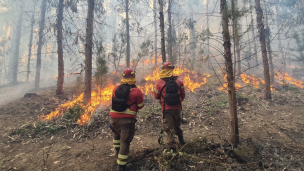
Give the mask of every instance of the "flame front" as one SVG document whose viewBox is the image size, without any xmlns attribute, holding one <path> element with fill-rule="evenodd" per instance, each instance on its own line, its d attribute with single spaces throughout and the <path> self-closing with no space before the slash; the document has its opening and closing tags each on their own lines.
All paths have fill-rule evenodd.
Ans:
<svg viewBox="0 0 304 171">
<path fill-rule="evenodd" d="M 285 75 L 280 74 L 282 73 L 276 72 L 277 75 L 274 77 L 280 80 L 279 84 L 280 82 L 280 84 L 284 84 L 288 83 L 293 85 L 299 88 L 303 88 L 302 89 L 304 88 L 304 84 L 303 81 L 298 80 L 291 77 L 290 77 L 288 73 L 283 74 Z"/>
<path fill-rule="evenodd" d="M 47 116 L 43 115 L 39 118 L 46 120 L 50 120 L 57 117 L 62 115 L 63 114 L 70 108 L 71 108 L 77 104 L 79 104 L 85 111 L 78 121 L 76 122 L 80 125 L 87 123 L 90 119 L 93 113 L 99 105 L 101 103 L 105 103 L 111 100 L 112 94 L 112 92 L 115 86 L 112 84 L 109 85 L 103 89 L 98 89 L 97 92 L 93 90 L 91 93 L 91 103 L 86 105 L 82 104 L 84 95 L 83 93 L 73 100 L 65 103 L 59 106 L 56 110 L 52 112 L 48 115 Z"/>
</svg>

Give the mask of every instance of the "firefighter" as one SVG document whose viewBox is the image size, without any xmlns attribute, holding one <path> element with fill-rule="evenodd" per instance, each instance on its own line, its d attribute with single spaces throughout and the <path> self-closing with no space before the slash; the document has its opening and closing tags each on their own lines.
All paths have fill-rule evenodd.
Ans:
<svg viewBox="0 0 304 171">
<path fill-rule="evenodd" d="M 121 85 L 115 87 L 113 91 L 112 104 L 112 108 L 110 112 L 110 127 L 114 134 L 113 145 L 115 148 L 117 158 L 118 170 L 121 171 L 129 170 L 127 164 L 129 156 L 129 150 L 130 144 L 134 136 L 135 131 L 136 115 L 139 109 L 143 109 L 144 105 L 143 93 L 140 89 L 136 87 L 136 83 L 135 72 L 131 69 L 128 68 L 123 71 L 123 77 L 121 81 Z"/>
<path fill-rule="evenodd" d="M 167 146 L 176 153 L 177 144 L 175 140 L 175 134 L 177 135 L 179 140 L 180 144 L 184 145 L 185 143 L 183 136 L 183 131 L 181 130 L 182 116 L 182 102 L 185 97 L 185 91 L 183 83 L 179 78 L 173 75 L 174 66 L 169 62 L 165 62 L 162 67 L 160 75 L 160 79 L 156 83 L 155 88 L 154 95 L 156 99 L 160 99 L 160 103 L 162 107 L 163 115 L 162 125 L 163 129 L 167 136 L 166 141 Z"/>
</svg>

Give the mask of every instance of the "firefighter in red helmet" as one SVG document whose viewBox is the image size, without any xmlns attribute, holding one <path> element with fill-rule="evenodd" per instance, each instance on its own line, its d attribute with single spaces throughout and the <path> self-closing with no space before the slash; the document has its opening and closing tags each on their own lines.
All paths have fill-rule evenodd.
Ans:
<svg viewBox="0 0 304 171">
<path fill-rule="evenodd" d="M 180 78 L 173 75 L 174 66 L 169 62 L 165 62 L 162 67 L 160 75 L 160 79 L 156 83 L 155 88 L 154 95 L 156 99 L 160 99 L 160 103 L 162 107 L 163 115 L 163 123 L 162 121 L 163 130 L 167 135 L 167 140 L 166 144 L 167 144 L 169 148 L 176 152 L 177 143 L 176 142 L 174 136 L 177 135 L 180 143 L 184 145 L 185 143 L 183 135 L 183 131 L 181 130 L 182 116 L 181 112 L 182 108 L 182 103 L 185 97 L 185 91 L 183 83 Z"/>
<path fill-rule="evenodd" d="M 140 89 L 136 87 L 135 71 L 129 68 L 128 68 L 123 71 L 121 85 L 115 87 L 113 91 L 112 104 L 112 108 L 110 112 L 110 127 L 114 134 L 113 145 L 115 148 L 117 157 L 118 170 L 121 171 L 129 170 L 127 166 L 129 155 L 129 150 L 130 144 L 133 139 L 135 131 L 136 115 L 139 109 L 143 109 L 144 105 L 143 93 Z"/>
</svg>

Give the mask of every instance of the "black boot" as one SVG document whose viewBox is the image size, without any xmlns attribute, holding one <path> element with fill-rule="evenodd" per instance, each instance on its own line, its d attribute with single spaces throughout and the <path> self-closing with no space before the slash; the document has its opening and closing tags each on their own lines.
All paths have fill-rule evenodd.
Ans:
<svg viewBox="0 0 304 171">
<path fill-rule="evenodd" d="M 118 165 L 118 171 L 126 171 L 126 165 Z"/>
<path fill-rule="evenodd" d="M 115 147 L 116 156 L 117 158 L 120 150 L 120 148 L 119 147 Z"/>
<path fill-rule="evenodd" d="M 183 135 L 179 136 L 178 137 L 180 144 L 185 145 L 186 143 L 183 137 Z"/>
<path fill-rule="evenodd" d="M 130 164 L 124 165 L 118 165 L 118 171 L 130 171 L 132 169 L 133 165 L 129 163 Z"/>
</svg>

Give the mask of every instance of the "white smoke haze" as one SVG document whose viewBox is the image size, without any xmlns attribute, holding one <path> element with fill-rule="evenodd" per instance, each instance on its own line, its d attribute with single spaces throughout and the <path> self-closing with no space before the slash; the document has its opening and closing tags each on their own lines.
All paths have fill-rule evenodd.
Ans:
<svg viewBox="0 0 304 171">
<path fill-rule="evenodd" d="M 5 0 L 0 0 L 0 87 L 0 103 L 4 104 L 17 98 L 21 98 L 24 94 L 33 90 L 36 71 L 39 24 L 41 16 L 41 1 L 31 0 L 21 0 L 17 1 Z M 194 70 L 211 73 L 213 68 L 220 74 L 223 63 L 222 29 L 220 23 L 220 5 L 218 0 L 173 0 L 172 9 L 172 20 L 173 28 L 176 34 L 177 42 L 173 50 L 175 58 L 179 59 L 175 65 L 190 66 L 189 61 L 193 59 L 198 60 L 209 55 L 211 59 L 207 67 L 196 62 Z M 114 52 L 120 59 L 118 70 L 120 74 L 125 67 L 126 59 L 124 33 L 125 35 L 125 21 L 124 2 L 117 0 L 96 0 L 94 35 L 93 68 L 97 57 L 98 48 L 102 44 L 105 49 L 104 53 L 110 73 L 115 70 L 114 62 L 118 63 L 114 58 Z M 301 37 L 302 26 L 296 27 L 290 27 L 285 23 L 291 22 L 297 15 L 292 11 L 301 10 L 298 6 L 294 9 L 290 7 L 285 7 L 281 2 L 276 12 L 275 3 L 267 3 L 267 11 L 271 32 L 271 40 L 275 70 L 282 70 L 282 54 L 287 60 L 287 69 L 291 72 L 294 68 L 303 68 L 303 63 L 293 61 L 294 56 L 299 56 L 298 52 L 290 50 L 297 48 L 297 43 L 293 36 L 297 31 Z M 87 6 L 87 1 L 76 1 L 64 7 L 63 41 L 64 63 L 66 78 L 76 73 L 84 72 L 84 54 L 86 26 Z M 157 34 L 157 56 L 160 57 L 160 29 L 158 24 L 155 32 L 154 27 L 154 21 L 153 0 L 130 1 L 130 31 L 131 53 L 131 63 L 155 58 L 154 49 L 155 34 Z M 45 28 L 43 38 L 41 76 L 41 87 L 56 87 L 56 81 L 53 77 L 58 76 L 58 67 L 56 26 L 58 1 L 47 1 Z M 253 52 L 253 45 L 257 43 L 258 63 L 262 62 L 256 26 L 256 14 L 253 7 L 251 19 L 250 7 L 254 5 L 254 1 L 238 1 L 238 8 L 248 10 L 243 17 L 239 19 L 240 30 L 243 34 L 240 41 L 242 49 L 241 56 L 247 57 L 248 48 Z M 156 67 L 152 64 L 144 64 L 139 62 L 137 70 L 138 80 L 152 72 Z M 243 71 L 256 65 L 254 60 L 242 60 Z M 209 28 L 212 36 L 209 40 L 209 44 L 199 36 Z M 168 30 L 167 12 L 168 4 L 165 0 L 165 31 Z M 32 47 L 29 49 L 32 21 L 34 16 Z M 147 41 L 151 42 L 146 51 L 141 49 L 141 45 Z M 13 76 L 17 69 L 17 85 L 11 86 L 14 81 Z M 193 31 L 189 27 L 189 21 L 194 23 Z M 257 74 L 261 74 L 261 71 L 249 70 Z M 30 81 L 26 84 L 28 72 Z M 251 28 L 255 29 L 255 35 L 252 34 Z M 192 44 L 195 44 L 195 49 L 191 49 Z M 20 46 L 17 47 L 18 41 L 20 38 Z M 19 21 L 23 22 L 19 28 Z M 21 28 L 21 35 L 17 33 Z M 117 42 L 112 40 L 116 36 Z M 15 55 L 19 48 L 19 55 Z M 16 59 L 18 64 L 15 69 Z M 31 48 L 31 56 L 28 55 Z M 43 80 L 51 80 L 44 83 Z M 157 16 L 157 23 L 160 21 Z"/>
</svg>

